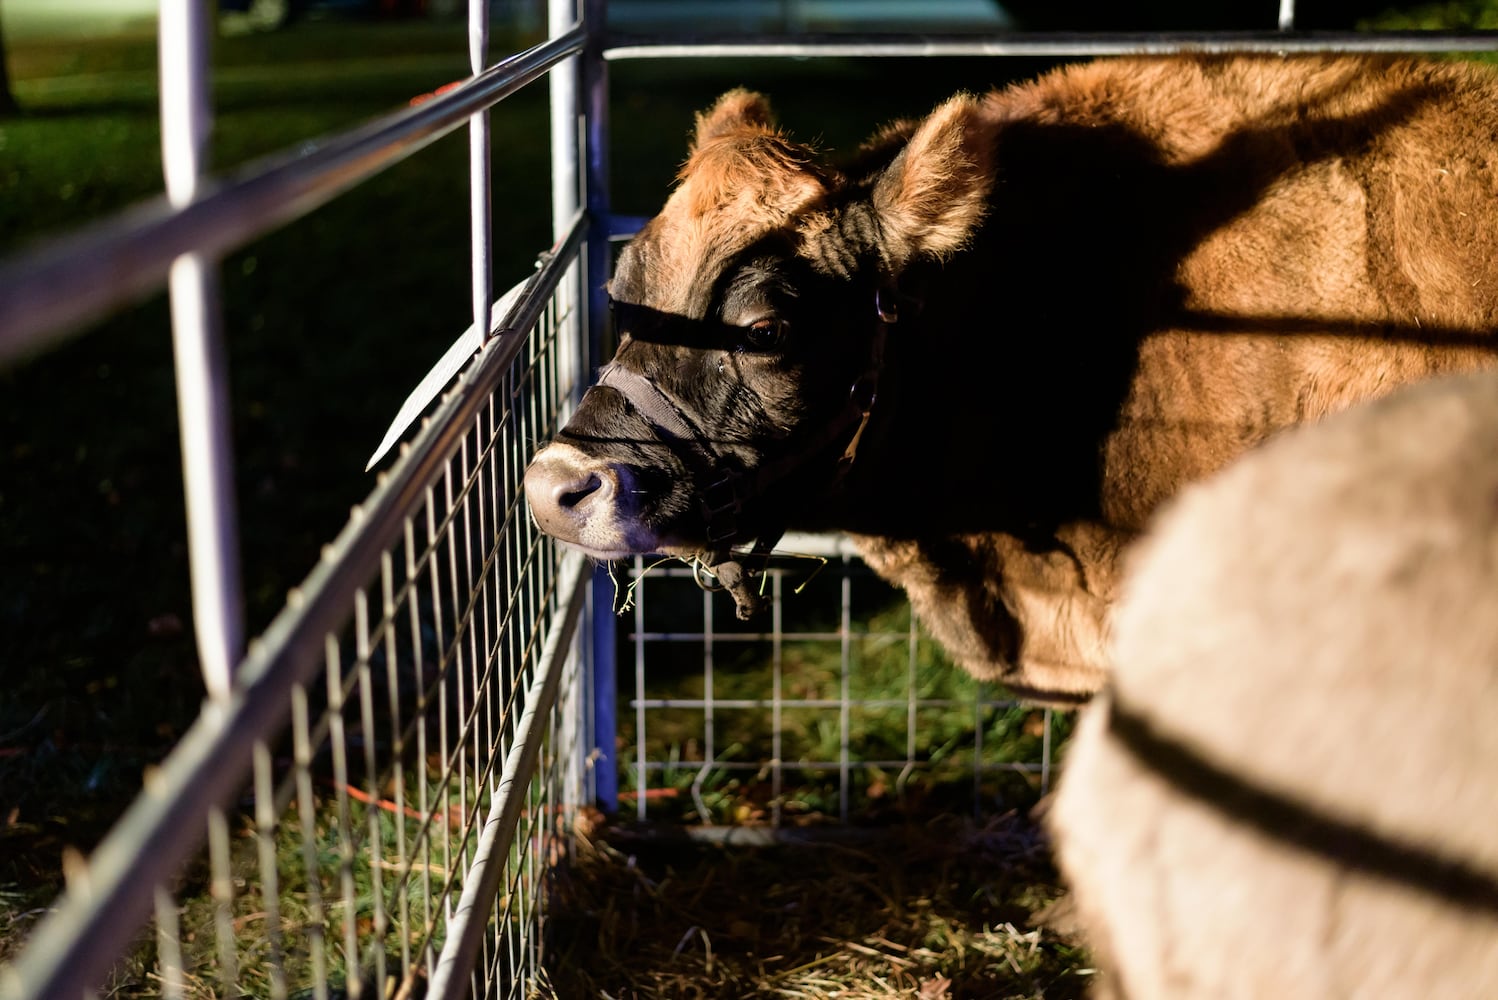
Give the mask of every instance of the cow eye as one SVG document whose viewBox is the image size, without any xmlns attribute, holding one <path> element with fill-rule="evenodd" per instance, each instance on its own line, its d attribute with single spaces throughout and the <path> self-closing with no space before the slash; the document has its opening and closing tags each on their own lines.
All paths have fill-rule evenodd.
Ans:
<svg viewBox="0 0 1498 1000">
<path fill-rule="evenodd" d="M 748 329 L 745 340 L 750 347 L 759 350 L 768 350 L 780 346 L 784 341 L 789 331 L 789 322 L 780 318 L 766 318 L 753 323 Z"/>
</svg>

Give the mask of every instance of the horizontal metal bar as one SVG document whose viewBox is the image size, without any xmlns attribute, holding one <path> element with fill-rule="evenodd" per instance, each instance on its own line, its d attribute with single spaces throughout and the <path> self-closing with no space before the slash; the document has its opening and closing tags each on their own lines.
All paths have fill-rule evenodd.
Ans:
<svg viewBox="0 0 1498 1000">
<path fill-rule="evenodd" d="M 558 577 L 559 610 L 544 645 L 536 674 L 526 694 L 525 708 L 517 725 L 515 740 L 507 757 L 458 903 L 447 923 L 447 935 L 426 995 L 431 1000 L 448 1000 L 466 994 L 469 987 L 467 978 L 474 967 L 505 868 L 547 727 L 570 647 L 573 631 L 585 600 L 585 585 L 591 578 L 591 565 L 585 556 L 575 550 L 565 555 Z"/>
<path fill-rule="evenodd" d="M 769 641 L 778 637 L 784 641 L 841 641 L 842 632 L 778 632 L 716 632 L 710 634 L 703 632 L 661 632 L 629 633 L 627 637 L 648 642 L 701 642 L 710 638 L 715 642 Z M 908 639 L 909 632 L 853 632 L 853 637 L 861 639 Z"/>
<path fill-rule="evenodd" d="M 205 180 L 202 195 L 189 205 L 174 209 L 163 195 L 64 238 L 20 254 L 0 264 L 0 363 L 37 351 L 85 323 L 160 288 L 172 259 L 192 250 L 219 256 L 282 224 L 310 212 L 362 180 L 408 156 L 465 123 L 471 115 L 509 96 L 582 48 L 585 36 L 580 26 L 500 62 L 446 94 L 320 141 L 315 141 L 254 161 L 216 181 Z"/>
<path fill-rule="evenodd" d="M 890 769 L 910 767 L 926 769 L 948 766 L 944 761 L 894 759 L 885 760 L 813 761 L 786 760 L 737 761 L 709 760 L 645 761 L 630 762 L 627 766 L 639 770 L 655 772 L 669 770 L 696 771 L 705 768 L 732 771 L 758 771 L 768 767 L 777 767 L 784 770 L 831 771 L 849 767 L 853 769 Z M 973 768 L 982 771 L 1004 771 L 1030 773 L 1039 773 L 1045 765 L 1025 762 L 984 762 L 976 760 L 961 765 L 963 769 Z"/>
<path fill-rule="evenodd" d="M 934 57 L 1028 56 L 1061 58 L 1131 54 L 1159 55 L 1186 52 L 1251 52 L 1282 53 L 1328 51 L 1404 53 L 1429 52 L 1478 52 L 1498 49 L 1498 31 L 1460 32 L 1395 31 L 1381 32 L 1318 31 L 1260 31 L 1256 32 L 1050 33 L 991 35 L 816 34 L 773 36 L 612 34 L 603 55 L 609 61 L 670 58 Z"/>
<path fill-rule="evenodd" d="M 773 554 L 781 557 L 844 558 L 859 558 L 859 550 L 847 535 L 839 533 L 788 532 L 782 537 Z M 692 577 L 698 571 L 686 563 L 672 557 L 647 554 L 639 558 L 647 564 L 649 575 Z M 635 573 L 633 561 L 626 564 L 630 572 Z M 772 569 L 771 572 L 786 572 L 781 569 Z"/>
<path fill-rule="evenodd" d="M 321 664 L 323 637 L 347 619 L 350 595 L 374 574 L 383 553 L 398 539 L 404 521 L 515 358 L 526 338 L 515 336 L 491 346 L 419 434 L 407 458 L 379 480 L 364 508 L 359 508 L 303 584 L 251 648 L 237 673 L 237 686 L 226 703 L 206 703 L 198 719 L 161 766 L 148 775 L 142 792 L 91 856 L 85 881 L 71 885 L 52 914 L 39 926 L 14 966 L 0 968 L 0 996 L 75 997 L 95 988 L 106 974 L 109 957 L 122 953 L 148 915 L 155 887 L 171 877 L 202 840 L 207 809 L 231 800 L 247 778 L 252 746 L 285 723 L 292 686 L 309 678 Z M 579 213 L 567 238 L 546 261 L 536 282 L 517 302 L 508 325 L 529 332 L 582 244 L 586 219 Z M 93 941 L 86 958 L 104 957 L 103 965 L 73 957 L 70 945 L 79 936 Z"/>
<path fill-rule="evenodd" d="M 630 708 L 661 709 L 756 709 L 770 708 L 777 704 L 784 708 L 828 709 L 840 707 L 846 703 L 839 699 L 779 699 L 714 699 L 710 702 L 704 699 L 629 699 Z M 908 699 L 853 699 L 847 702 L 851 707 L 864 708 L 982 708 L 998 708 L 1019 707 L 1021 703 L 1015 699 Z"/>
</svg>

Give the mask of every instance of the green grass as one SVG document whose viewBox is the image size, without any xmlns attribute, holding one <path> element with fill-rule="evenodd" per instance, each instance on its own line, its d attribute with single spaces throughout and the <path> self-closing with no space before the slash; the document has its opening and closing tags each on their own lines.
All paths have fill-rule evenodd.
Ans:
<svg viewBox="0 0 1498 1000">
<path fill-rule="evenodd" d="M 179 892 L 183 984 L 187 997 L 208 999 L 220 994 L 222 971 L 216 928 L 221 910 L 234 929 L 236 983 L 246 996 L 270 996 L 273 985 L 293 996 L 308 996 L 320 980 L 338 992 L 351 979 L 370 978 L 376 953 L 384 952 L 388 976 L 399 977 L 403 955 L 418 969 L 440 952 L 446 936 L 444 899 L 462 890 L 453 873 L 465 851 L 471 857 L 490 798 L 487 790 L 468 784 L 466 814 L 458 812 L 459 791 L 429 774 L 426 800 L 438 818 L 430 825 L 415 817 L 396 815 L 390 807 L 348 800 L 346 828 L 335 796 L 325 787 L 314 796 L 312 814 L 305 818 L 294 801 L 272 832 L 262 834 L 247 816 L 230 833 L 230 874 L 237 884 L 233 898 L 223 905 L 209 892 L 206 863 L 197 863 L 184 874 Z M 107 986 L 108 995 L 122 999 L 158 995 L 156 939 L 147 937 L 116 967 Z M 279 861 L 274 887 L 262 880 L 258 857 L 263 836 Z M 404 803 L 418 803 L 418 778 L 407 773 Z M 357 956 L 351 960 L 343 947 L 348 933 L 356 938 Z M 513 865 L 528 846 L 521 841 L 510 854 Z M 464 816 L 478 816 L 470 827 Z"/>
<path fill-rule="evenodd" d="M 1388 10 L 1363 22 L 1360 27 L 1378 30 L 1492 30 L 1498 27 L 1498 3 L 1488 0 L 1449 0 L 1445 2 L 1424 3 Z M 1492 57 L 1480 55 L 1474 58 L 1488 59 Z"/>
<path fill-rule="evenodd" d="M 1071 717 L 1025 706 L 984 704 L 1003 698 L 1003 691 L 978 683 L 957 667 L 931 639 L 921 634 L 912 653 L 907 638 L 911 612 L 898 593 L 863 572 L 852 576 L 854 601 L 846 678 L 839 639 L 787 639 L 781 647 L 780 692 L 786 702 L 833 702 L 832 707 L 784 705 L 777 737 L 771 708 L 654 707 L 646 709 L 644 760 L 666 766 L 647 769 L 642 789 L 636 764 L 642 758 L 636 712 L 622 709 L 619 724 L 625 812 L 643 790 L 649 818 L 671 822 L 764 823 L 776 817 L 795 824 L 823 823 L 842 815 L 842 777 L 824 765 L 840 762 L 845 738 L 852 766 L 848 779 L 849 818 L 863 822 L 908 818 L 948 809 L 966 813 L 1028 807 L 1040 794 L 1039 774 L 1000 769 L 1001 764 L 1039 765 L 1046 725 L 1057 748 L 1070 730 Z M 711 697 L 716 703 L 769 698 L 774 688 L 770 642 L 720 640 L 714 643 Z M 646 699 L 702 700 L 708 696 L 701 642 L 651 640 L 645 645 Z M 647 632 L 701 630 L 701 597 L 688 579 L 646 579 Z M 836 634 L 839 577 L 831 568 L 807 592 L 783 598 L 784 632 Z M 727 600 L 720 597 L 714 620 L 721 637 L 738 631 Z M 777 800 L 768 775 L 778 747 L 785 777 Z M 635 696 L 630 669 L 635 652 L 627 648 L 622 683 Z M 861 761 L 907 761 L 913 766 L 861 767 Z M 838 706 L 845 688 L 849 705 L 845 722 Z"/>
</svg>

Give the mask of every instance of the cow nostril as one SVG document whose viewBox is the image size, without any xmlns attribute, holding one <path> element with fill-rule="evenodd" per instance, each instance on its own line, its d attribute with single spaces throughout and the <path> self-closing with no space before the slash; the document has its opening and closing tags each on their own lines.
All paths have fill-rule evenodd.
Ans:
<svg viewBox="0 0 1498 1000">
<path fill-rule="evenodd" d="M 560 507 L 567 509 L 572 509 L 580 505 L 590 496 L 599 491 L 603 484 L 602 479 L 595 473 L 589 475 L 586 480 L 572 488 L 564 488 L 559 490 L 557 494 L 557 501 Z"/>
</svg>

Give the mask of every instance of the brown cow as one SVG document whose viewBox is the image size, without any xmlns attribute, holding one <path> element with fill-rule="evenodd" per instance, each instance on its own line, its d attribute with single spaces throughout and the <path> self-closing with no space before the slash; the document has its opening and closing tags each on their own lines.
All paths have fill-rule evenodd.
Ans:
<svg viewBox="0 0 1498 1000">
<path fill-rule="evenodd" d="M 776 129 L 762 97 L 734 90 L 698 119 L 692 153 L 663 211 L 624 249 L 609 287 L 621 346 L 569 424 L 526 473 L 527 498 L 542 529 L 604 560 L 651 551 L 704 557 L 732 584 L 742 570 L 730 546 L 768 548 L 785 528 L 851 531 L 872 567 L 907 590 L 922 622 L 969 671 L 1041 700 L 1082 701 L 1103 683 L 1108 612 L 1122 552 L 1160 502 L 1278 431 L 1434 373 L 1491 364 L 1498 303 L 1498 82 L 1489 70 L 1464 65 L 1355 58 L 1187 57 L 1094 61 L 981 97 L 957 95 L 920 122 L 891 126 L 869 146 L 859 167 L 841 172 Z"/>
<path fill-rule="evenodd" d="M 1133 551 L 1116 616 L 1112 682 L 1084 713 L 1049 819 L 1082 922 L 1119 995 L 1144 998 L 1490 998 L 1498 995 L 1498 493 L 1498 374 L 1437 379 L 1280 437 L 1207 482 L 1188 487 Z"/>
</svg>

